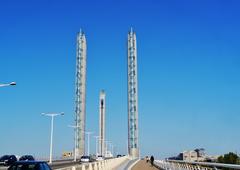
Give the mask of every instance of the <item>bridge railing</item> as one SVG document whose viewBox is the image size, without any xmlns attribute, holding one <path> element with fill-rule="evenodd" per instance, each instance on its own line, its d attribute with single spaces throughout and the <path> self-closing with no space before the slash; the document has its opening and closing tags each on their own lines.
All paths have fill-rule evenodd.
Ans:
<svg viewBox="0 0 240 170">
<path fill-rule="evenodd" d="M 54 168 L 53 166 L 53 169 L 58 170 L 111 170 L 119 166 L 125 161 L 129 158 L 127 156 L 123 156 L 125 157 L 122 157 L 110 159 L 105 160 L 96 162 L 89 163 L 85 163 L 77 165 L 68 166 L 61 168 Z"/>
<path fill-rule="evenodd" d="M 186 161 L 170 160 L 164 161 L 166 160 L 158 160 L 154 162 L 156 166 L 160 169 L 167 170 L 214 170 L 221 169 L 225 168 L 232 169 L 240 170 L 240 165 L 230 164 L 217 163 L 201 162 L 192 162 Z"/>
</svg>

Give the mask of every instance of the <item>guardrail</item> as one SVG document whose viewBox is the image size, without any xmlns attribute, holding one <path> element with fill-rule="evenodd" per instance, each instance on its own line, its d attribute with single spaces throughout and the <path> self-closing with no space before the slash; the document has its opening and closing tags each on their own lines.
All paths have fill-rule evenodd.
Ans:
<svg viewBox="0 0 240 170">
<path fill-rule="evenodd" d="M 58 170 L 111 170 L 117 167 L 122 164 L 122 163 L 128 159 L 128 157 L 126 156 L 123 157 L 111 159 L 95 162 L 90 163 L 86 163 L 78 165 L 67 166 L 62 168 L 54 168 L 53 166 L 53 169 Z"/>
<path fill-rule="evenodd" d="M 159 169 L 168 170 L 215 170 L 225 168 L 240 170 L 240 165 L 230 164 L 215 163 L 203 162 L 191 162 L 187 161 L 169 160 L 166 161 L 162 160 L 157 160 L 153 162 Z"/>
</svg>

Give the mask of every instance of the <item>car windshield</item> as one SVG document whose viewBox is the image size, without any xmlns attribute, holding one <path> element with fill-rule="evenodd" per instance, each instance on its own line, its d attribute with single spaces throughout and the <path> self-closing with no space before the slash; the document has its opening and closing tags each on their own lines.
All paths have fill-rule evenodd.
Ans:
<svg viewBox="0 0 240 170">
<path fill-rule="evenodd" d="M 85 159 L 89 159 L 89 156 L 83 156 L 80 158 Z"/>
<path fill-rule="evenodd" d="M 14 165 L 9 168 L 9 170 L 39 170 L 39 165 L 37 164 L 17 164 L 19 165 Z"/>
<path fill-rule="evenodd" d="M 9 155 L 5 155 L 1 157 L 0 160 L 8 159 L 9 157 Z"/>
<path fill-rule="evenodd" d="M 34 158 L 30 155 L 27 155 L 23 156 L 19 159 L 22 160 L 26 160 L 26 159 L 30 160 L 34 160 Z"/>
</svg>

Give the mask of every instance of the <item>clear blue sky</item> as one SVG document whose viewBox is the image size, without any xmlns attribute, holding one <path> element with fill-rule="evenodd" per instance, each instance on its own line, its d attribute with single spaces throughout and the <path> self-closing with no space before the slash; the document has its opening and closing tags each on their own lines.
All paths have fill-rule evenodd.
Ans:
<svg viewBox="0 0 240 170">
<path fill-rule="evenodd" d="M 127 33 L 131 26 L 136 30 L 138 47 L 139 97 L 139 125 L 140 147 L 142 155 L 153 154 L 159 158 L 172 156 L 184 150 L 202 147 L 210 154 L 220 154 L 232 151 L 240 151 L 240 125 L 240 49 L 240 13 L 239 8 L 240 2 L 236 0 L 175 0 L 116 1 L 106 0 L 97 1 L 69 0 L 45 0 L 0 1 L 0 82 L 17 81 L 17 86 L 0 88 L 0 154 L 10 153 L 17 154 L 31 154 L 43 157 L 49 154 L 50 119 L 39 114 L 43 112 L 65 112 L 65 117 L 56 117 L 54 128 L 54 155 L 58 156 L 64 151 L 70 151 L 73 147 L 73 130 L 66 126 L 73 123 L 74 119 L 76 34 L 81 27 L 86 34 L 88 47 L 87 64 L 87 129 L 98 133 L 98 98 L 100 89 L 105 89 L 107 94 L 107 138 L 117 146 L 117 150 L 121 153 L 126 152 L 127 128 L 127 68 L 126 45 Z M 90 151 L 95 151 L 93 138 Z"/>
</svg>

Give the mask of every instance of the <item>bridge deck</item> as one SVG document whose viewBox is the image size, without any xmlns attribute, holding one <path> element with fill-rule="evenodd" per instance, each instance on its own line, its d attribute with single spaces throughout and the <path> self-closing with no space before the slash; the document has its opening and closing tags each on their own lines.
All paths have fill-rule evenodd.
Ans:
<svg viewBox="0 0 240 170">
<path fill-rule="evenodd" d="M 155 167 L 153 165 L 152 167 L 150 163 L 146 163 L 146 161 L 145 160 L 141 160 L 134 166 L 133 167 L 131 170 L 159 170 Z"/>
</svg>

